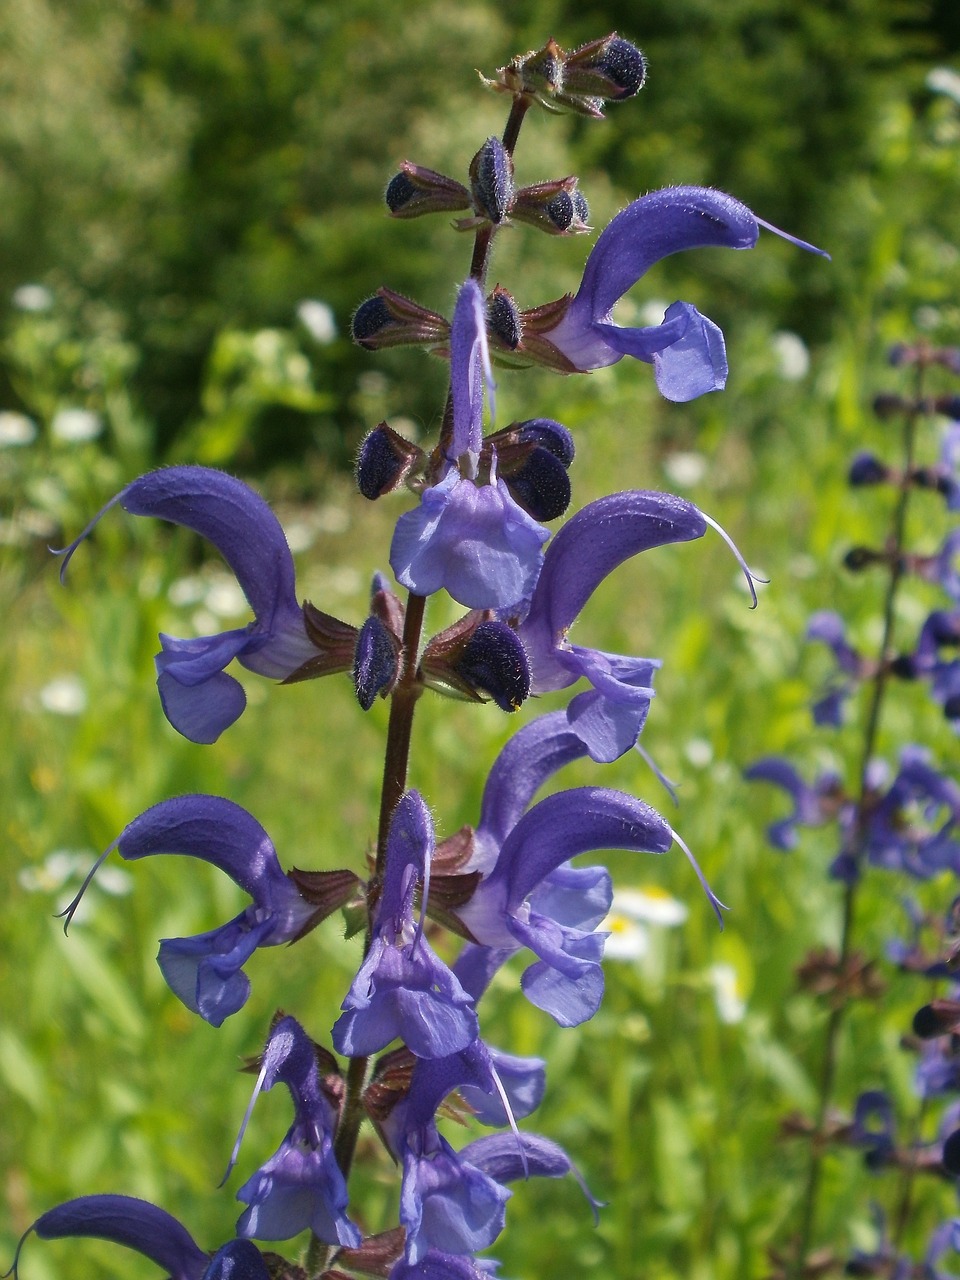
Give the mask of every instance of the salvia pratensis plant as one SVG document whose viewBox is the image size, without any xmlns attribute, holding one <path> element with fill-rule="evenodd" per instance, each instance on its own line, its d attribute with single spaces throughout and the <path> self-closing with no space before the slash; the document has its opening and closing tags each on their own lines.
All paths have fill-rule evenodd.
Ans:
<svg viewBox="0 0 960 1280">
<path fill-rule="evenodd" d="M 211 864 L 236 883 L 248 900 L 239 915 L 196 937 L 162 939 L 158 963 L 174 996 L 213 1027 L 240 1012 L 250 993 L 249 961 L 260 947 L 293 947 L 321 921 L 343 909 L 362 920 L 363 960 L 327 1027 L 309 1028 L 284 1010 L 265 1031 L 251 1103 L 279 1083 L 290 1094 L 291 1123 L 272 1156 L 241 1185 L 235 1239 L 205 1248 L 160 1207 L 122 1194 L 84 1195 L 41 1213 L 24 1237 L 12 1267 L 26 1272 L 27 1239 L 98 1237 L 140 1252 L 174 1280 L 337 1280 L 360 1275 L 396 1280 L 477 1280 L 496 1266 L 477 1256 L 498 1241 L 514 1183 L 534 1177 L 579 1179 L 589 1212 L 600 1208 L 569 1155 L 548 1137 L 522 1128 L 546 1089 L 545 1063 L 484 1041 L 482 1009 L 491 981 L 520 952 L 523 995 L 565 1028 L 594 1016 L 603 996 L 601 923 L 612 901 L 607 869 L 573 863 L 580 855 L 607 848 L 661 856 L 676 844 L 689 858 L 718 916 L 721 907 L 673 826 L 644 801 L 596 782 L 536 799 L 542 786 L 574 759 L 609 763 L 635 747 L 650 709 L 658 658 L 606 653 L 574 643 L 573 626 L 602 580 L 639 553 L 702 538 L 715 523 L 691 502 L 640 488 L 588 500 L 555 532 L 572 499 L 575 441 L 561 422 L 537 417 L 494 428 L 494 367 L 535 365 L 572 375 L 632 357 L 650 365 L 664 397 L 683 402 L 724 386 L 728 360 L 720 328 L 685 301 L 674 301 L 658 324 L 623 328 L 611 318 L 615 304 L 660 258 L 704 245 L 752 250 L 765 223 L 729 194 L 689 185 L 648 193 L 620 212 L 595 240 L 577 292 L 522 311 L 507 288 L 487 289 L 487 269 L 496 235 L 509 223 L 563 237 L 590 231 L 587 199 L 573 175 L 518 187 L 513 159 L 524 116 L 535 106 L 601 120 L 607 104 L 634 97 L 644 83 L 646 60 L 632 43 L 614 34 L 567 53 L 553 39 L 483 80 L 509 108 L 504 132 L 482 142 L 461 181 L 407 161 L 385 186 L 388 214 L 402 220 L 440 212 L 472 239 L 472 254 L 448 318 L 384 286 L 356 307 L 352 335 L 365 348 L 418 345 L 449 361 L 449 390 L 433 447 L 414 444 L 385 422 L 373 427 L 358 452 L 356 479 L 361 496 L 399 505 L 385 572 L 374 576 L 367 617 L 345 621 L 300 598 L 286 536 L 267 503 L 240 480 L 203 466 L 174 466 L 131 480 L 62 553 L 61 574 L 102 519 L 148 516 L 186 527 L 216 547 L 236 577 L 254 616 L 246 626 L 194 639 L 162 635 L 156 661 L 158 695 L 170 724 L 192 742 L 213 743 L 245 712 L 245 690 L 229 670 L 234 661 L 260 677 L 291 684 L 344 672 L 352 679 L 361 710 L 389 699 L 380 811 L 370 824 L 376 851 L 337 871 L 288 868 L 258 819 L 230 800 L 199 794 L 170 797 L 132 818 L 100 860 L 173 854 Z M 526 722 L 492 764 L 473 825 L 451 836 L 437 833 L 428 800 L 408 782 L 414 712 L 425 691 L 515 711 L 528 697 L 578 687 L 564 707 Z M 362 1125 L 383 1148 L 399 1179 L 398 1220 L 371 1224 L 348 1190 Z M 456 1150 L 436 1122 L 453 1108 L 494 1131 Z M 427 599 L 441 591 L 464 609 L 458 620 L 431 638 L 424 635 Z M 927 643 L 927 675 L 934 680 L 943 629 Z M 260 1245 L 297 1240 L 288 1257 Z M 244 1123 L 229 1166 L 241 1165 Z"/>
<path fill-rule="evenodd" d="M 930 389 L 960 371 L 960 351 L 919 342 L 895 346 L 889 360 L 911 383 L 905 392 L 886 391 L 875 397 L 873 409 L 888 430 L 885 452 L 860 451 L 851 461 L 846 479 L 851 488 L 889 495 L 886 532 L 877 545 L 849 547 L 842 560 L 848 573 L 876 575 L 879 638 L 869 651 L 853 643 L 844 617 L 826 609 L 810 617 L 806 640 L 827 648 L 834 669 L 812 707 L 814 722 L 827 729 L 846 729 L 853 739 L 855 765 L 849 776 L 832 767 L 809 779 L 789 759 L 771 756 L 753 763 L 745 776 L 773 784 L 788 793 L 791 809 L 767 828 L 770 842 L 777 849 L 790 852 L 800 844 L 800 828 L 829 825 L 835 833 L 828 874 L 838 885 L 841 923 L 835 945 L 810 952 L 796 974 L 801 987 L 826 1003 L 816 1115 L 785 1117 L 784 1133 L 803 1136 L 811 1144 L 793 1235 L 774 1250 L 774 1277 L 838 1274 L 935 1280 L 955 1273 L 943 1270 L 943 1255 L 960 1250 L 960 1217 L 933 1224 L 925 1241 L 918 1240 L 915 1223 L 924 1185 L 960 1178 L 960 911 L 960 782 L 922 742 L 900 742 L 897 760 L 888 760 L 890 704 L 906 681 L 923 687 L 956 732 L 960 727 L 960 599 L 955 558 L 960 547 L 960 530 L 950 524 L 957 500 L 960 401 L 952 388 Z M 902 1046 L 914 1056 L 915 1106 L 900 1116 L 889 1088 L 866 1088 L 856 1098 L 840 1098 L 838 1078 L 851 1008 L 858 1001 L 875 1000 L 886 990 L 884 962 L 918 980 L 916 1017 L 903 1029 Z M 839 1144 L 861 1150 L 866 1167 L 888 1180 L 885 1206 L 873 1205 L 874 1244 L 867 1248 L 821 1238 L 829 1154 Z M 882 872 L 896 877 L 888 897 L 903 920 L 892 924 L 884 958 L 865 953 L 859 931 L 864 881 Z M 916 598 L 925 602 L 926 617 L 917 628 L 901 604 L 912 581 L 922 583 Z M 940 505 L 948 512 L 940 547 L 928 545 Z M 899 422 L 899 457 L 889 424 Z M 871 1067 L 862 1063 L 858 1078 L 870 1077 Z"/>
</svg>

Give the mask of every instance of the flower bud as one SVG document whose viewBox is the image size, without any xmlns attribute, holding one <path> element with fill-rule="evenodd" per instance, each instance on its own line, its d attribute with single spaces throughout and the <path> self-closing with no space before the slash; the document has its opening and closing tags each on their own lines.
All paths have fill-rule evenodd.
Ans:
<svg viewBox="0 0 960 1280">
<path fill-rule="evenodd" d="M 956 1130 L 944 1141 L 942 1153 L 942 1163 L 949 1174 L 956 1177 L 960 1177 L 960 1130 Z"/>
<path fill-rule="evenodd" d="M 497 345 L 508 350 L 515 350 L 521 342 L 522 330 L 519 310 L 511 294 L 498 285 L 487 299 L 487 316 L 488 338 Z"/>
<path fill-rule="evenodd" d="M 421 659 L 421 673 L 427 686 L 447 696 L 480 702 L 484 693 L 505 711 L 516 710 L 530 693 L 529 665 L 523 645 L 515 631 L 506 624 L 486 617 L 483 612 L 475 610 L 430 640 Z"/>
<path fill-rule="evenodd" d="M 889 469 L 874 455 L 867 452 L 861 452 L 853 459 L 848 472 L 848 483 L 854 487 L 861 487 L 875 485 L 886 482 L 890 475 Z"/>
<path fill-rule="evenodd" d="M 400 218 L 411 218 L 434 212 L 446 212 L 463 210 L 470 207 L 470 194 L 462 184 L 440 173 L 404 161 L 399 172 L 392 178 L 385 191 L 385 200 L 391 215 Z"/>
<path fill-rule="evenodd" d="M 471 190 L 474 209 L 478 217 L 484 218 L 496 225 L 503 223 L 509 213 L 513 196 L 513 161 L 498 138 L 490 137 L 475 155 L 470 165 Z"/>
<path fill-rule="evenodd" d="M 355 472 L 358 489 L 364 497 L 373 500 L 399 487 L 413 469 L 423 464 L 425 457 L 424 451 L 400 435 L 385 422 L 381 423 L 362 440 L 358 453 Z"/>
<path fill-rule="evenodd" d="M 546 419 L 534 419 L 514 424 L 486 438 L 481 456 L 496 454 L 497 473 L 507 486 L 514 500 L 537 521 L 544 522 L 557 518 L 565 512 L 570 502 L 571 488 L 567 470 L 574 458 L 574 444 L 570 433 L 560 423 Z"/>
<path fill-rule="evenodd" d="M 399 675 L 402 646 L 400 641 L 376 615 L 370 614 L 360 630 L 356 646 L 353 670 L 355 687 L 358 701 L 363 711 L 369 711 L 377 696 L 387 697 Z"/>
<path fill-rule="evenodd" d="M 646 61 L 642 52 L 628 41 L 614 34 L 589 43 L 566 56 L 563 85 L 564 95 L 587 95 L 608 100 L 622 100 L 636 95 L 644 84 L 646 73 Z"/>
<path fill-rule="evenodd" d="M 576 176 L 521 188 L 516 194 L 512 210 L 512 218 L 533 225 L 552 234 L 570 234 L 588 231 L 587 220 L 589 212 L 586 200 L 578 189 Z"/>
<path fill-rule="evenodd" d="M 361 303 L 352 319 L 351 330 L 355 342 L 369 350 L 376 350 L 394 346 L 413 345 L 436 346 L 448 341 L 450 324 L 445 318 L 382 286 L 375 295 Z"/>
</svg>

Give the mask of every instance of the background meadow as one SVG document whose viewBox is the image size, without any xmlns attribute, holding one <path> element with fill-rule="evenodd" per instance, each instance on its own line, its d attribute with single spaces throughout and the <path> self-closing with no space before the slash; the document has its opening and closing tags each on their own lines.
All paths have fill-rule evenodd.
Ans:
<svg viewBox="0 0 960 1280">
<path fill-rule="evenodd" d="M 808 706 L 829 673 L 828 654 L 802 640 L 811 611 L 841 608 L 860 642 L 878 641 L 880 585 L 841 567 L 848 546 L 882 539 L 892 497 L 846 490 L 845 466 L 858 448 L 885 449 L 891 428 L 871 415 L 872 394 L 906 386 L 883 356 L 897 338 L 960 343 L 960 23 L 954 6 L 901 0 L 677 0 L 670 5 L 515 0 L 508 12 L 486 1 L 334 4 L 321 0 L 7 0 L 0 16 L 0 616 L 0 815 L 0 1262 L 40 1211 L 82 1192 L 119 1191 L 161 1202 L 206 1246 L 229 1236 L 238 1208 L 218 1184 L 252 1085 L 236 1068 L 258 1050 L 278 1004 L 316 1031 L 329 1026 L 360 956 L 333 919 L 296 948 L 256 954 L 250 1005 L 217 1031 L 190 1015 L 166 989 L 155 963 L 157 939 L 207 929 L 239 910 L 239 893 L 215 871 L 175 858 L 106 866 L 66 939 L 53 915 L 130 818 L 170 794 L 211 790 L 246 805 L 271 833 L 284 867 L 359 866 L 373 838 L 386 707 L 360 715 L 346 678 L 277 689 L 244 674 L 251 708 L 213 748 L 185 742 L 164 721 L 152 683 L 157 631 L 188 635 L 244 622 L 246 606 L 214 553 L 184 532 L 112 512 L 77 555 L 62 588 L 48 546 L 63 546 L 124 483 L 155 464 L 194 460 L 242 474 L 273 501 L 297 556 L 299 593 L 335 616 L 361 618 L 403 497 L 367 504 L 354 490 L 349 465 L 362 434 L 383 417 L 411 436 L 436 424 L 446 371 L 415 351 L 369 355 L 347 341 L 351 310 L 382 283 L 448 312 L 470 249 L 440 218 L 393 224 L 381 204 L 384 184 L 405 157 L 460 177 L 481 141 L 502 126 L 503 106 L 476 79 L 553 34 L 567 48 L 616 28 L 645 48 L 652 70 L 642 94 L 598 122 L 530 116 L 517 152 L 519 182 L 578 172 L 597 228 L 637 193 L 673 182 L 716 185 L 834 256 L 828 265 L 767 234 L 752 253 L 695 252 L 658 264 L 624 303 L 637 311 L 686 297 L 724 328 L 732 371 L 727 391 L 687 406 L 660 401 L 647 369 L 628 362 L 583 378 L 501 372 L 497 422 L 552 415 L 575 433 L 574 506 L 623 486 L 675 489 L 721 522 L 768 584 L 754 612 L 721 539 L 654 551 L 617 570 L 577 624 L 580 641 L 665 659 L 643 745 L 678 789 L 677 808 L 637 754 L 605 768 L 602 783 L 637 792 L 670 817 L 730 910 L 721 934 L 683 856 L 612 855 L 617 887 L 641 891 L 673 923 L 624 923 L 601 1012 L 580 1030 L 563 1032 L 502 981 L 485 1006 L 489 1040 L 549 1058 L 547 1098 L 531 1126 L 567 1147 L 605 1207 L 596 1229 L 574 1183 L 517 1186 L 497 1255 L 514 1280 L 569 1274 L 707 1280 L 761 1276 L 794 1230 L 806 1146 L 781 1134 L 784 1116 L 815 1111 L 824 1006 L 798 989 L 794 971 L 811 948 L 837 944 L 840 896 L 825 872 L 836 851 L 830 829 L 807 833 L 792 856 L 769 850 L 764 827 L 785 812 L 783 797 L 742 781 L 742 770 L 762 754 L 789 753 L 803 771 L 857 760 L 857 732 L 814 730 Z M 550 700 L 517 715 L 423 698 L 410 780 L 430 799 L 441 833 L 475 820 L 486 768 L 509 734 Z M 910 1113 L 912 1060 L 898 1046 L 923 993 L 881 962 L 887 991 L 849 1016 L 836 1092 L 842 1110 L 865 1088 L 887 1088 Z M 517 228 L 500 236 L 493 271 L 527 307 L 577 285 L 589 239 L 551 240 Z M 871 1200 L 891 1201 L 891 1188 L 842 1147 L 829 1157 L 817 1239 L 843 1254 L 872 1242 Z M 23 1279 L 155 1276 L 150 1263 L 116 1248 L 29 1243 Z M 957 739 L 918 688 L 895 688 L 880 748 L 919 740 L 960 773 Z M 907 930 L 895 877 L 866 884 L 858 944 L 872 956 Z M 280 1090 L 260 1101 L 231 1190 L 271 1151 L 290 1119 Z M 360 1159 L 353 1197 L 373 1230 L 394 1212 L 392 1172 Z M 928 1179 L 916 1201 L 913 1247 L 957 1207 L 953 1186 Z M 932 551 L 947 526 L 938 504 L 917 506 L 915 544 Z M 914 584 L 900 601 L 907 632 L 934 606 L 933 589 Z M 924 901 L 941 910 L 957 887 L 944 878 L 923 887 Z M 596 780 L 596 769 L 570 766 L 561 783 Z M 431 631 L 455 616 L 432 601 Z"/>
</svg>

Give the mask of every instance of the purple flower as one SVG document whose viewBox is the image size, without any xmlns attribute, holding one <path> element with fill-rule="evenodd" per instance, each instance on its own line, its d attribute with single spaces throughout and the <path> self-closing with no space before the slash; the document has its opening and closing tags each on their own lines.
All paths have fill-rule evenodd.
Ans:
<svg viewBox="0 0 960 1280">
<path fill-rule="evenodd" d="M 309 1228 L 319 1240 L 354 1248 L 361 1244 L 361 1233 L 346 1215 L 348 1196 L 346 1184 L 334 1154 L 333 1141 L 339 1112 L 322 1088 L 315 1045 L 292 1016 L 280 1017 L 271 1030 L 261 1062 L 261 1068 L 243 1127 L 261 1090 L 268 1090 L 280 1081 L 288 1087 L 295 1107 L 295 1120 L 277 1151 L 237 1192 L 237 1198 L 250 1206 L 236 1223 L 239 1236 L 270 1240 L 288 1239 Z M 242 1127 L 233 1158 L 244 1133 Z"/>
<path fill-rule="evenodd" d="M 611 322 L 614 305 L 657 261 L 682 250 L 711 246 L 746 249 L 756 246 L 760 225 L 812 252 L 823 253 L 758 219 L 746 206 L 722 192 L 700 187 L 673 187 L 649 193 L 622 210 L 601 233 L 587 261 L 579 291 L 563 310 L 562 319 L 551 327 L 537 325 L 537 339 L 554 350 L 556 366 L 583 372 L 613 364 L 627 354 L 653 364 L 658 388 L 667 399 L 684 402 L 726 385 L 727 363 L 721 329 L 686 302 L 676 302 L 667 308 L 661 325 L 625 329 Z"/>
<path fill-rule="evenodd" d="M 839 614 L 833 611 L 823 610 L 813 614 L 808 624 L 806 639 L 823 642 L 832 652 L 843 679 L 835 678 L 829 681 L 825 690 L 818 698 L 812 709 L 814 722 L 819 726 L 839 727 L 842 723 L 843 705 L 853 693 L 858 683 L 873 674 L 875 666 L 850 645 L 846 638 L 845 622 Z"/>
<path fill-rule="evenodd" d="M 424 801 L 415 790 L 404 795 L 393 814 L 388 838 L 382 890 L 374 921 L 371 947 L 343 1003 L 343 1012 L 333 1029 L 334 1047 L 345 1056 L 362 1056 L 379 1051 L 398 1036 L 416 1056 L 430 1058 L 446 1055 L 473 1042 L 479 1033 L 474 1003 L 457 979 L 433 951 L 423 935 L 422 922 L 413 922 L 414 898 L 420 883 L 424 902 L 428 899 L 429 868 L 435 845 L 432 820 Z"/>
<path fill-rule="evenodd" d="M 305 630 L 303 611 L 296 598 L 293 560 L 281 526 L 267 503 L 244 483 L 220 471 L 198 466 L 176 466 L 152 472 L 132 482 L 109 502 L 79 536 L 65 549 L 60 578 L 77 548 L 107 511 L 117 503 L 130 514 L 158 517 L 189 528 L 213 543 L 233 570 L 256 617 L 247 626 L 215 635 L 190 639 L 160 635 L 161 650 L 156 659 L 159 695 L 167 718 L 178 731 L 194 742 L 211 743 L 242 714 L 247 699 L 240 683 L 223 671 L 234 657 L 250 671 L 282 681 L 319 653 Z M 354 654 L 351 646 L 345 662 L 329 670 L 349 668 Z"/>
<path fill-rule="evenodd" d="M 511 1195 L 504 1183 L 531 1176 L 563 1177 L 573 1166 L 563 1150 L 545 1138 L 516 1131 L 478 1139 L 457 1153 L 436 1128 L 436 1110 L 451 1091 L 468 1085 L 490 1095 L 500 1086 L 487 1049 L 479 1040 L 464 1050 L 449 1056 L 416 1062 L 407 1094 L 392 1107 L 381 1128 L 403 1171 L 399 1219 L 406 1230 L 405 1259 L 410 1265 L 422 1262 L 432 1250 L 454 1255 L 471 1254 L 492 1244 L 504 1226 L 504 1205 Z"/>
<path fill-rule="evenodd" d="M 270 1280 L 266 1264 L 256 1247 L 247 1240 L 234 1240 L 221 1247 L 212 1258 L 197 1245 L 182 1224 L 168 1213 L 151 1203 L 127 1196 L 105 1194 L 80 1197 L 66 1202 L 42 1215 L 30 1228 L 42 1239 L 58 1239 L 66 1237 L 89 1237 L 103 1239 L 134 1250 L 151 1260 L 173 1280 Z M 24 1243 L 21 1239 L 12 1270 L 16 1278 L 19 1253 Z"/>
<path fill-rule="evenodd" d="M 601 959 L 605 935 L 594 932 L 611 905 L 610 879 L 604 868 L 573 868 L 568 860 L 593 849 L 613 848 L 664 853 L 676 839 L 669 825 L 644 802 L 617 791 L 587 786 L 555 794 L 527 808 L 539 786 L 560 766 L 584 754 L 584 745 L 560 711 L 531 722 L 512 739 L 494 764 L 485 787 L 480 820 L 464 871 L 479 871 L 482 877 L 470 900 L 456 912 L 476 942 L 495 951 L 494 964 L 521 947 L 528 947 L 539 959 L 524 972 L 521 985 L 529 1000 L 564 1026 L 575 1026 L 594 1016 L 604 991 Z"/>
<path fill-rule="evenodd" d="M 865 847 L 871 864 L 892 870 L 903 871 L 919 879 L 929 879 L 945 870 L 960 871 L 960 844 L 953 836 L 960 814 L 960 788 L 954 780 L 943 776 L 929 764 L 929 753 L 917 747 L 909 746 L 902 750 L 899 771 L 885 794 L 869 807 L 865 825 Z"/>
<path fill-rule="evenodd" d="M 768 827 L 767 834 L 771 844 L 780 851 L 789 852 L 797 847 L 797 825 L 815 827 L 838 818 L 843 831 L 852 831 L 854 817 L 853 806 L 844 794 L 840 775 L 830 770 L 820 775 L 812 786 L 804 782 L 795 768 L 783 758 L 770 756 L 761 759 L 744 771 L 744 778 L 749 781 L 765 781 L 780 787 L 787 792 L 793 803 L 792 811 L 784 818 L 776 821 Z"/>
<path fill-rule="evenodd" d="M 569 630 L 594 591 L 610 572 L 630 557 L 653 547 L 700 538 L 706 530 L 707 520 L 695 506 L 674 495 L 645 491 L 626 491 L 594 501 L 571 518 L 557 534 L 546 553 L 541 574 L 517 630 L 527 652 L 531 675 L 531 693 L 538 694 L 563 689 L 585 676 L 593 688 L 572 699 L 567 712 L 571 728 L 583 740 L 592 758 L 600 763 L 615 760 L 634 745 L 646 719 L 652 695 L 653 672 L 661 665 L 658 659 L 624 657 L 574 645 L 568 639 Z"/>
<path fill-rule="evenodd" d="M 123 859 L 134 860 L 155 854 L 179 854 L 208 862 L 224 871 L 252 900 L 251 905 L 223 926 L 192 938 L 162 940 L 157 961 L 170 988 L 189 1008 L 216 1027 L 241 1008 L 249 996 L 250 984 L 242 967 L 258 947 L 278 945 L 296 940 L 317 915 L 281 868 L 273 844 L 262 826 L 245 809 L 223 798 L 206 795 L 188 795 L 160 802 L 132 821 L 98 861 L 64 915 L 68 924 L 88 883 L 105 857 L 116 847 Z"/>
<path fill-rule="evenodd" d="M 483 296 L 476 282 L 468 279 L 458 295 L 450 339 L 453 430 L 441 479 L 423 490 L 419 507 L 401 516 L 395 529 L 389 560 L 399 583 L 423 597 L 445 588 L 454 599 L 469 608 L 492 609 L 509 607 L 530 593 L 540 570 L 543 544 L 550 534 L 513 499 L 505 482 L 497 477 L 495 456 L 484 475 L 479 467 L 482 436 L 483 380 L 489 369 Z"/>
</svg>

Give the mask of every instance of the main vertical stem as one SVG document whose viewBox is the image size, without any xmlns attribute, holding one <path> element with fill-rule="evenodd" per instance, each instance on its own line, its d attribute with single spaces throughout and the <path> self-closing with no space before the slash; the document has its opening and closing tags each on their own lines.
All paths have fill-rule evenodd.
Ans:
<svg viewBox="0 0 960 1280">
<path fill-rule="evenodd" d="M 375 872 L 368 888 L 368 913 L 371 921 L 378 900 L 385 867 L 387 842 L 393 814 L 406 789 L 414 714 L 423 686 L 419 673 L 419 660 L 426 602 L 425 597 L 410 593 L 407 601 L 402 641 L 401 674 L 391 695 L 379 815 Z M 364 1113 L 363 1092 L 366 1086 L 369 1060 L 364 1056 L 350 1058 L 345 1084 L 345 1096 L 334 1144 L 335 1157 L 346 1181 L 349 1177 Z M 491 224 L 482 224 L 476 231 L 469 275 L 484 286 L 495 229 Z M 512 153 L 531 100 L 518 95 L 513 101 L 502 139 L 505 150 Z M 305 1258 L 308 1274 L 314 1277 L 328 1267 L 333 1250 L 313 1236 Z M 442 449 L 452 434 L 452 396 L 448 393 L 438 447 Z M 364 954 L 369 950 L 371 926 L 369 922 Z"/>
</svg>

